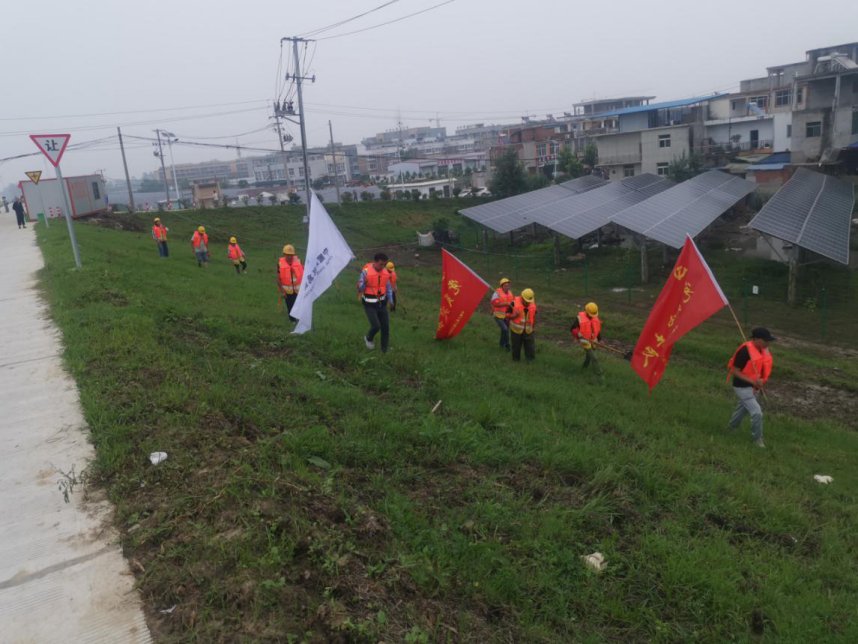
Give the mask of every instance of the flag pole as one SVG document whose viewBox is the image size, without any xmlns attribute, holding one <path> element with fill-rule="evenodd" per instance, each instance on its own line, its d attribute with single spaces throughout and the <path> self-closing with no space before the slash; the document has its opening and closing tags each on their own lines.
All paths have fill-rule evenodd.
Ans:
<svg viewBox="0 0 858 644">
<path fill-rule="evenodd" d="M 727 305 L 730 311 L 733 318 L 736 323 L 743 341 L 743 343 L 747 343 L 747 338 L 731 304 L 730 305 L 729 301 Z M 765 389 L 761 388 L 760 391 L 763 397 L 768 404 L 769 401 Z M 752 364 L 754 368 L 755 375 L 759 378 L 760 373 L 757 373 L 756 367 Z"/>
</svg>

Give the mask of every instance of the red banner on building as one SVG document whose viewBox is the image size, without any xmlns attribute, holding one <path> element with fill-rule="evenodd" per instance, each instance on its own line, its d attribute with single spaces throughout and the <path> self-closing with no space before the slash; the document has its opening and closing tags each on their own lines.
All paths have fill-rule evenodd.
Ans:
<svg viewBox="0 0 858 644">
<path fill-rule="evenodd" d="M 489 285 L 466 265 L 445 249 L 442 249 L 442 278 L 441 301 L 438 326 L 436 332 L 436 339 L 448 339 L 456 336 L 468 321 L 484 296 L 489 289 Z"/>
<path fill-rule="evenodd" d="M 684 335 L 729 303 L 727 299 L 690 236 L 686 236 L 686 241 L 672 272 L 656 301 L 633 352 L 632 367 L 648 385 L 651 390 L 660 380 L 665 370 L 674 344 Z"/>
</svg>

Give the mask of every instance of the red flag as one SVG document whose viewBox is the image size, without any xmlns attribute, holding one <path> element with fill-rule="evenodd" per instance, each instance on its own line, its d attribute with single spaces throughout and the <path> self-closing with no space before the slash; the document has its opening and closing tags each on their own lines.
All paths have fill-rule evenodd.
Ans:
<svg viewBox="0 0 858 644">
<path fill-rule="evenodd" d="M 728 301 L 707 264 L 691 238 L 687 235 L 685 243 L 672 272 L 656 301 L 633 352 L 632 367 L 649 386 L 650 390 L 659 382 L 665 370 L 674 344 L 685 334 L 727 305 Z"/>
<path fill-rule="evenodd" d="M 466 265 L 445 249 L 442 249 L 442 283 L 440 313 L 436 334 L 436 339 L 447 339 L 456 336 L 466 324 L 489 288 L 489 284 L 482 279 Z"/>
</svg>

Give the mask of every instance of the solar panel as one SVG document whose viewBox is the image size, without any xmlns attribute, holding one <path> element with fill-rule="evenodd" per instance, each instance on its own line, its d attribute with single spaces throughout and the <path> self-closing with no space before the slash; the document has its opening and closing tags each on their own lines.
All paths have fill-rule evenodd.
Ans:
<svg viewBox="0 0 858 644">
<path fill-rule="evenodd" d="M 676 248 L 681 248 L 687 235 L 696 236 L 727 210 L 755 189 L 755 184 L 740 178 L 712 170 L 668 189 L 622 211 L 613 218 L 614 222 L 642 235 Z"/>
<path fill-rule="evenodd" d="M 769 200 L 749 224 L 751 228 L 789 242 L 844 264 L 849 264 L 850 233 L 852 211 L 854 204 L 854 191 L 851 183 L 800 167 L 785 185 Z"/>
<path fill-rule="evenodd" d="M 559 184 L 484 204 L 460 210 L 459 213 L 499 233 L 505 233 L 536 222 L 528 215 L 533 210 L 593 189 L 609 182 L 603 179 L 589 175 Z"/>
<path fill-rule="evenodd" d="M 617 182 L 613 182 L 582 194 L 543 207 L 531 212 L 530 216 L 539 222 L 557 232 L 577 240 L 611 222 L 615 214 L 670 187 L 672 183 L 663 178 L 650 174 L 643 174 Z"/>
</svg>

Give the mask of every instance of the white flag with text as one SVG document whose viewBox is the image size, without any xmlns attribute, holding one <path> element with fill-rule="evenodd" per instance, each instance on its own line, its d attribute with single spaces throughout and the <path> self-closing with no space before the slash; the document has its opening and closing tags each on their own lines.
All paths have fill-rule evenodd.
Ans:
<svg viewBox="0 0 858 644">
<path fill-rule="evenodd" d="M 312 309 L 314 301 L 330 287 L 336 277 L 348 264 L 354 256 L 346 241 L 334 224 L 326 210 L 315 194 L 311 193 L 311 200 L 308 247 L 304 263 L 305 271 L 298 295 L 290 315 L 298 320 L 292 333 L 299 334 L 304 333 L 312 328 Z"/>
</svg>

